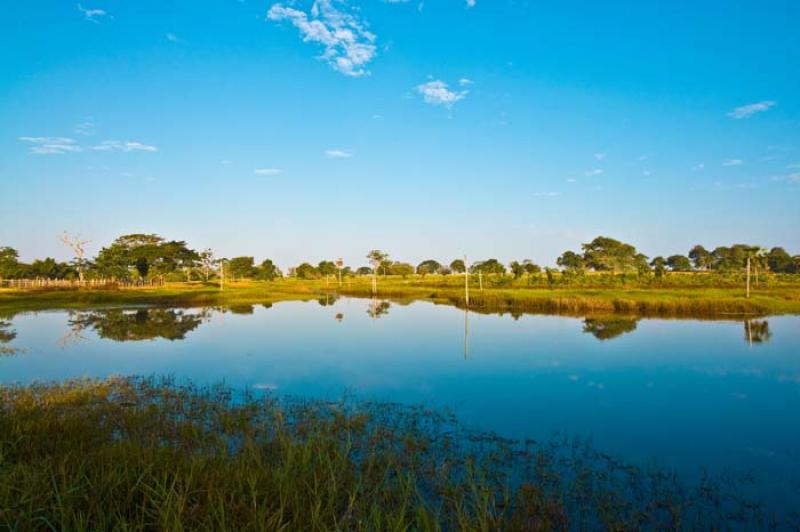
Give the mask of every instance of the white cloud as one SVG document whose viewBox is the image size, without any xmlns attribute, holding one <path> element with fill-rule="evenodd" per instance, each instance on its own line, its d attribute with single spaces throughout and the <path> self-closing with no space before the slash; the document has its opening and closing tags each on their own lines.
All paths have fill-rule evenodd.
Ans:
<svg viewBox="0 0 800 532">
<path fill-rule="evenodd" d="M 278 175 L 282 173 L 282 169 L 272 168 L 260 168 L 254 170 L 254 173 L 258 175 L 269 176 L 274 176 Z"/>
<path fill-rule="evenodd" d="M 696 164 L 692 169 L 694 171 L 700 171 L 704 169 L 705 168 L 705 164 L 703 163 L 698 163 L 700 164 Z"/>
<path fill-rule="evenodd" d="M 169 32 L 165 34 L 165 38 L 169 41 L 175 43 L 181 43 L 184 41 L 175 34 L 170 32 Z"/>
<path fill-rule="evenodd" d="M 800 169 L 800 163 L 794 163 L 796 164 L 791 164 L 786 167 L 789 169 Z"/>
<path fill-rule="evenodd" d="M 92 147 L 91 149 L 97 151 L 118 151 L 127 152 L 136 151 L 155 152 L 159 150 L 155 146 L 149 145 L 134 141 L 122 141 L 110 140 L 108 141 L 104 141 L 97 145 Z"/>
<path fill-rule="evenodd" d="M 590 177 L 599 175 L 603 174 L 604 170 L 602 169 L 597 168 L 587 171 L 583 174 L 587 177 Z"/>
<path fill-rule="evenodd" d="M 91 136 L 95 134 L 95 125 L 92 121 L 89 120 L 76 124 L 73 129 L 75 133 L 80 135 L 87 136 Z"/>
<path fill-rule="evenodd" d="M 595 159 L 599 161 L 601 161 L 605 159 L 606 157 L 606 153 L 595 153 L 594 156 Z"/>
<path fill-rule="evenodd" d="M 348 76 L 358 77 L 369 73 L 365 66 L 376 56 L 375 35 L 367 30 L 365 23 L 357 19 L 354 15 L 342 11 L 336 6 L 349 7 L 345 0 L 315 0 L 309 13 L 277 3 L 270 8 L 266 19 L 278 22 L 287 20 L 298 29 L 304 41 L 318 43 L 324 46 L 324 52 L 320 57 L 337 71 Z"/>
<path fill-rule="evenodd" d="M 157 148 L 153 146 L 134 141 L 114 141 L 116 140 L 104 141 L 94 146 L 83 146 L 78 144 L 74 139 L 63 137 L 35 137 L 25 136 L 19 138 L 19 140 L 31 144 L 30 153 L 41 155 L 73 153 L 91 151 L 113 151 L 130 152 L 135 151 L 156 152 Z"/>
<path fill-rule="evenodd" d="M 91 8 L 84 8 L 81 4 L 77 4 L 77 9 L 82 13 L 83 13 L 86 20 L 96 23 L 100 23 L 98 19 L 109 16 L 107 12 L 103 9 Z"/>
<path fill-rule="evenodd" d="M 466 0 L 466 6 L 470 8 L 475 6 L 476 4 L 476 0 Z"/>
<path fill-rule="evenodd" d="M 63 137 L 36 137 L 24 136 L 19 138 L 20 141 L 26 142 L 31 144 L 30 153 L 39 155 L 56 154 L 62 154 L 82 151 L 81 147 L 77 145 L 74 139 Z"/>
<path fill-rule="evenodd" d="M 556 197 L 560 195 L 560 193 L 558 192 L 538 192 L 533 194 L 534 197 Z"/>
<path fill-rule="evenodd" d="M 422 95 L 425 102 L 432 105 L 441 105 L 447 108 L 451 108 L 457 102 L 465 98 L 468 93 L 468 90 L 457 91 L 453 91 L 449 89 L 447 84 L 439 80 L 434 80 L 417 86 L 417 91 Z"/>
<path fill-rule="evenodd" d="M 737 119 L 747 118 L 755 114 L 769 110 L 776 105 L 775 101 L 767 100 L 738 107 L 728 113 L 728 116 Z"/>
<path fill-rule="evenodd" d="M 332 159 L 345 159 L 353 157 L 352 153 L 343 150 L 337 149 L 330 149 L 325 151 L 325 157 Z"/>
<path fill-rule="evenodd" d="M 739 159 L 730 159 L 723 161 L 722 165 L 726 167 L 740 166 L 745 163 L 744 162 L 743 160 Z"/>
<path fill-rule="evenodd" d="M 771 181 L 784 181 L 794 183 L 800 183 L 800 173 L 793 173 L 785 175 L 780 175 L 771 177 Z"/>
<path fill-rule="evenodd" d="M 467 78 L 460 78 L 458 84 L 462 87 L 470 86 L 474 84 L 474 83 L 471 79 Z"/>
</svg>

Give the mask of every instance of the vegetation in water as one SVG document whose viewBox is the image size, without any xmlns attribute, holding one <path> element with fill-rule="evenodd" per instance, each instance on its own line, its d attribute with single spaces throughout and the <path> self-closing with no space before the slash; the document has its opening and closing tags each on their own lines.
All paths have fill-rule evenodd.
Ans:
<svg viewBox="0 0 800 532">
<path fill-rule="evenodd" d="M 463 429 L 452 416 L 420 407 L 349 401 L 331 403 L 235 393 L 224 387 L 192 387 L 165 380 L 131 378 L 1 388 L 0 414 L 0 528 L 12 530 L 407 530 L 445 530 L 698 529 L 763 528 L 779 524 L 763 508 L 738 496 L 739 484 L 705 479 L 696 485 L 682 484 L 673 474 L 630 466 L 599 452 L 585 442 L 563 439 L 517 442 Z"/>
</svg>

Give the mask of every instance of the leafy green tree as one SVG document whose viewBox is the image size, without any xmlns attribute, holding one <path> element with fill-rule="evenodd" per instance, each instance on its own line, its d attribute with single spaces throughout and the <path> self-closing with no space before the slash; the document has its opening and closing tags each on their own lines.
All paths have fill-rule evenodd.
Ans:
<svg viewBox="0 0 800 532">
<path fill-rule="evenodd" d="M 68 263 L 58 262 L 52 258 L 45 259 L 37 259 L 26 268 L 25 276 L 31 278 L 40 278 L 60 280 L 70 278 L 74 278 L 78 277 L 78 271 Z"/>
<path fill-rule="evenodd" d="M 366 276 L 371 275 L 374 273 L 372 268 L 365 266 L 361 266 L 363 267 L 360 267 L 356 270 L 355 275 L 360 276 Z"/>
<path fill-rule="evenodd" d="M 615 274 L 638 271 L 644 257 L 646 263 L 646 257 L 638 253 L 634 246 L 608 237 L 599 236 L 589 243 L 582 245 L 586 265 L 596 271 L 609 271 Z"/>
<path fill-rule="evenodd" d="M 658 256 L 651 260 L 650 265 L 653 269 L 656 278 L 661 278 L 664 276 L 666 269 L 667 261 L 663 256 Z"/>
<path fill-rule="evenodd" d="M 453 272 L 458 273 L 464 273 L 466 270 L 464 261 L 461 259 L 455 259 L 457 260 L 453 260 L 450 264 L 450 268 Z"/>
<path fill-rule="evenodd" d="M 319 271 L 312 265 L 308 263 L 303 263 L 295 268 L 295 276 L 300 279 L 308 280 L 317 279 L 320 277 Z"/>
<path fill-rule="evenodd" d="M 672 271 L 677 271 L 682 272 L 691 271 L 692 267 L 691 263 L 688 257 L 681 255 L 676 255 L 671 256 L 666 259 L 666 263 Z"/>
<path fill-rule="evenodd" d="M 582 273 L 586 268 L 586 262 L 581 255 L 572 251 L 565 251 L 556 261 L 558 266 L 567 271 L 575 273 Z"/>
<path fill-rule="evenodd" d="M 796 272 L 794 260 L 793 260 L 792 256 L 781 247 L 773 247 L 769 252 L 767 256 L 767 263 L 770 270 L 776 273 L 794 273 Z"/>
<path fill-rule="evenodd" d="M 394 262 L 390 268 L 389 271 L 391 275 L 395 275 L 402 276 L 405 280 L 409 275 L 413 275 L 415 270 L 411 264 L 400 262 Z"/>
<path fill-rule="evenodd" d="M 434 274 L 438 273 L 442 269 L 442 265 L 436 261 L 432 259 L 428 259 L 420 263 L 416 268 L 417 274 L 421 275 L 424 278 L 428 274 Z"/>
<path fill-rule="evenodd" d="M 141 278 L 164 275 L 181 269 L 185 270 L 194 267 L 198 262 L 200 257 L 198 253 L 188 248 L 185 242 L 179 241 L 167 241 L 163 238 L 154 234 L 131 234 L 119 237 L 109 246 L 102 249 L 95 260 L 94 269 L 96 274 L 102 277 L 129 278 L 134 274 Z"/>
<path fill-rule="evenodd" d="M 276 266 L 272 260 L 266 259 L 258 266 L 257 271 L 257 278 L 261 280 L 272 281 L 283 276 L 282 271 Z"/>
<path fill-rule="evenodd" d="M 473 264 L 471 270 L 476 273 L 480 272 L 487 275 L 504 275 L 506 272 L 506 267 L 496 259 L 492 258 Z"/>
<path fill-rule="evenodd" d="M 18 251 L 10 247 L 0 247 L 0 279 L 5 278 L 16 278 L 19 268 Z"/>
<path fill-rule="evenodd" d="M 513 261 L 509 264 L 509 268 L 515 280 L 520 279 L 526 273 L 525 266 L 521 263 L 517 261 Z"/>
<path fill-rule="evenodd" d="M 702 246 L 698 244 L 693 247 L 689 252 L 688 256 L 696 270 L 708 270 L 713 266 L 714 258 L 711 253 Z"/>
<path fill-rule="evenodd" d="M 226 270 L 229 277 L 234 280 L 241 279 L 251 279 L 257 276 L 258 272 L 255 266 L 255 262 L 253 257 L 246 256 L 234 257 L 228 261 Z"/>
<path fill-rule="evenodd" d="M 318 264 L 317 269 L 318 273 L 323 277 L 334 276 L 338 273 L 335 263 L 331 261 L 322 261 Z"/>
</svg>

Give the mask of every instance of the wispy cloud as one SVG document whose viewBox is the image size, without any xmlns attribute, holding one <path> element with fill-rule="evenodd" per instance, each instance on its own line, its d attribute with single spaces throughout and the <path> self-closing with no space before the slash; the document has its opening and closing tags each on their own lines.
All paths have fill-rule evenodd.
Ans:
<svg viewBox="0 0 800 532">
<path fill-rule="evenodd" d="M 155 152 L 159 150 L 155 146 L 149 145 L 134 141 L 126 141 L 108 140 L 92 147 L 91 149 L 95 151 L 114 151 L 129 152 L 136 151 Z"/>
<path fill-rule="evenodd" d="M 175 34 L 170 32 L 169 32 L 165 34 L 166 41 L 167 40 L 174 43 L 183 43 L 184 41 Z"/>
<path fill-rule="evenodd" d="M 601 161 L 605 159 L 606 157 L 606 153 L 595 153 L 594 156 L 595 159 L 599 161 Z"/>
<path fill-rule="evenodd" d="M 80 135 L 87 136 L 91 136 L 95 134 L 95 124 L 90 120 L 89 120 L 76 124 L 73 129 L 75 133 Z"/>
<path fill-rule="evenodd" d="M 108 17 L 109 15 L 105 10 L 96 8 L 84 8 L 81 4 L 77 4 L 77 10 L 84 14 L 85 20 L 87 20 L 95 23 L 99 23 L 99 20 L 105 17 Z"/>
<path fill-rule="evenodd" d="M 728 116 L 737 119 L 749 118 L 755 114 L 767 111 L 776 105 L 775 101 L 767 100 L 738 107 L 728 113 Z"/>
<path fill-rule="evenodd" d="M 702 171 L 705 167 L 705 163 L 698 163 L 691 169 L 694 171 Z"/>
<path fill-rule="evenodd" d="M 31 144 L 30 153 L 40 155 L 53 155 L 91 151 L 113 151 L 130 152 L 135 151 L 156 152 L 157 148 L 153 146 L 134 141 L 124 141 L 108 140 L 95 145 L 79 145 L 74 139 L 63 137 L 36 137 L 24 136 L 19 138 L 20 141 Z"/>
<path fill-rule="evenodd" d="M 535 192 L 537 193 L 533 193 L 533 197 L 547 197 L 551 198 L 560 196 L 560 192 Z"/>
<path fill-rule="evenodd" d="M 793 183 L 800 183 L 800 173 L 795 172 L 790 174 L 773 176 L 770 179 L 773 181 L 781 181 Z"/>
<path fill-rule="evenodd" d="M 317 43 L 324 46 L 324 52 L 320 57 L 337 71 L 348 76 L 357 77 L 368 74 L 367 64 L 376 56 L 375 35 L 366 29 L 366 23 L 356 18 L 353 14 L 343 11 L 350 8 L 345 0 L 315 0 L 309 13 L 278 3 L 272 5 L 267 14 L 267 19 L 278 22 L 287 20 L 298 29 L 304 41 Z"/>
<path fill-rule="evenodd" d="M 468 95 L 468 90 L 454 91 L 449 89 L 447 83 L 439 80 L 433 80 L 417 86 L 417 92 L 423 96 L 423 99 L 426 103 L 437 106 L 443 106 L 449 109 L 456 103 L 464 99 Z"/>
<path fill-rule="evenodd" d="M 465 87 L 473 85 L 474 83 L 471 79 L 467 78 L 460 78 L 458 82 L 461 87 Z"/>
<path fill-rule="evenodd" d="M 744 161 L 740 159 L 729 159 L 724 161 L 723 161 L 722 165 L 726 167 L 729 167 L 740 166 L 744 164 Z"/>
<path fill-rule="evenodd" d="M 324 152 L 326 157 L 330 159 L 347 159 L 353 157 L 353 154 L 350 152 L 338 149 L 329 149 Z"/>
<path fill-rule="evenodd" d="M 476 4 L 476 0 L 466 0 L 466 6 L 470 8 L 475 6 Z"/>
<path fill-rule="evenodd" d="M 599 175 L 603 174 L 604 170 L 599 168 L 589 170 L 584 173 L 585 177 L 590 177 Z"/>
<path fill-rule="evenodd" d="M 82 151 L 81 147 L 77 145 L 74 139 L 63 137 L 38 137 L 22 136 L 18 140 L 31 144 L 30 153 L 39 155 L 56 154 L 61 154 Z"/>
<path fill-rule="evenodd" d="M 259 168 L 254 170 L 255 175 L 270 176 L 275 176 L 281 174 L 283 170 L 276 168 Z"/>
</svg>

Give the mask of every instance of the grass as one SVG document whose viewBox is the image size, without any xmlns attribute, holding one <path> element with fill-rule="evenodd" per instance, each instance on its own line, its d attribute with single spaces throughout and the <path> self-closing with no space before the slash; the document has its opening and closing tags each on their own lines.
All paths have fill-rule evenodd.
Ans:
<svg viewBox="0 0 800 532">
<path fill-rule="evenodd" d="M 633 468 L 595 450 L 583 441 L 513 442 L 493 435 L 463 430 L 452 416 L 416 407 L 347 401 L 337 403 L 283 400 L 268 396 L 236 395 L 228 388 L 180 386 L 168 380 L 131 378 L 0 388 L 0 530 L 505 530 L 762 529 L 775 524 L 763 509 L 736 496 L 737 486 L 705 480 L 694 486 L 683 485 L 670 473 Z"/>
<path fill-rule="evenodd" d="M 625 284 L 610 276 L 591 276 L 573 283 L 549 285 L 540 283 L 529 286 L 525 281 L 512 282 L 510 278 L 484 278 L 484 288 L 480 291 L 473 280 L 470 295 L 470 309 L 479 312 L 542 313 L 580 315 L 615 314 L 673 317 L 719 317 L 800 313 L 800 278 L 796 276 L 768 276 L 752 289 L 751 297 L 747 299 L 738 278 L 689 274 L 662 281 L 632 282 Z M 0 290 L 0 312 L 14 312 L 52 308 L 85 308 L 114 305 L 162 305 L 174 307 L 236 305 L 314 299 L 327 292 L 358 297 L 371 297 L 371 279 L 362 277 L 346 280 L 340 288 L 333 282 L 286 279 L 270 282 L 247 282 L 229 283 L 223 292 L 213 283 L 177 283 L 154 289 L 94 290 Z M 378 284 L 378 297 L 402 301 L 426 300 L 441 304 L 464 306 L 463 276 L 452 276 L 403 279 L 399 277 L 380 278 Z"/>
</svg>

